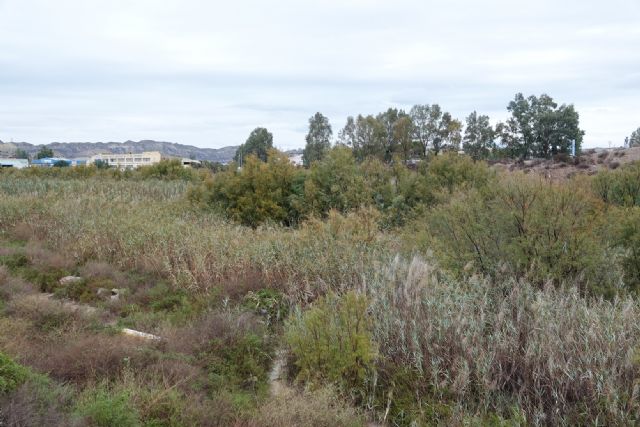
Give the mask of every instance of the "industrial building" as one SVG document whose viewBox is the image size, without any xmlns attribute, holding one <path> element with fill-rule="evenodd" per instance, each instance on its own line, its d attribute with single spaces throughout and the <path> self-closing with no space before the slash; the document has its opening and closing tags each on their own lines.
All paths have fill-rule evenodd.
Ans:
<svg viewBox="0 0 640 427">
<path fill-rule="evenodd" d="M 134 153 L 122 154 L 104 153 L 95 155 L 90 157 L 87 164 L 94 164 L 98 161 L 102 161 L 111 167 L 115 167 L 124 170 L 137 168 L 141 166 L 147 166 L 159 163 L 162 159 L 161 153 L 157 151 L 145 152 L 133 154 Z"/>
<path fill-rule="evenodd" d="M 65 166 L 80 166 L 88 164 L 86 159 L 71 159 L 52 157 L 45 157 L 47 158 L 35 159 L 31 161 L 31 167 L 52 167 L 64 163 Z"/>
<path fill-rule="evenodd" d="M 18 169 L 25 168 L 29 166 L 29 161 L 26 159 L 4 158 L 0 158 L 0 168 L 14 168 Z"/>
<path fill-rule="evenodd" d="M 123 154 L 118 154 L 106 153 L 94 155 L 88 160 L 88 164 L 94 164 L 98 161 L 101 161 L 105 163 L 110 167 L 118 168 L 122 170 L 133 169 L 143 166 L 148 166 L 158 163 L 163 160 L 180 160 L 184 168 L 185 167 L 201 167 L 201 161 L 186 158 L 178 159 L 170 157 L 164 157 L 159 151 L 154 151 L 152 152 L 133 153 Z"/>
</svg>

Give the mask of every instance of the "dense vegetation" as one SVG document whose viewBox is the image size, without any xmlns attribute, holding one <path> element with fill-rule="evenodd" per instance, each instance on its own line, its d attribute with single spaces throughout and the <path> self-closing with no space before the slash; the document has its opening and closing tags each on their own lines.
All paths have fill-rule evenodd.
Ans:
<svg viewBox="0 0 640 427">
<path fill-rule="evenodd" d="M 233 166 L 214 174 L 169 163 L 127 172 L 93 168 L 58 168 L 0 172 L 0 420 L 7 425 L 118 425 L 129 426 L 228 425 L 265 426 L 276 425 L 357 426 L 369 419 L 393 425 L 463 424 L 467 425 L 634 424 L 639 418 L 637 387 L 640 376 L 640 304 L 637 300 L 640 269 L 640 164 L 558 182 L 520 173 L 500 173 L 484 163 L 456 153 L 433 155 L 413 167 L 369 157 L 361 161 L 351 148 L 340 146 L 328 150 L 307 169 L 295 168 L 277 151 L 270 151 L 265 162 L 249 154 L 240 170 Z M 141 340 L 118 333 L 122 326 L 158 335 L 162 340 Z M 73 273 L 83 279 L 62 285 L 58 279 Z M 104 298 L 104 290 L 119 289 L 118 299 Z"/>
</svg>

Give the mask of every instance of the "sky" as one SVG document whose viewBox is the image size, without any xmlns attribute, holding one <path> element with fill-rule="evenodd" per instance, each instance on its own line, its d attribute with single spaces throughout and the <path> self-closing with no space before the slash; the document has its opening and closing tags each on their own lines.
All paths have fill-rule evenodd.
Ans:
<svg viewBox="0 0 640 427">
<path fill-rule="evenodd" d="M 254 127 L 267 127 L 274 135 L 274 144 L 281 149 L 303 148 L 309 117 L 318 111 L 329 117 L 336 136 L 349 115 L 375 114 L 390 107 L 408 109 L 414 104 L 437 104 L 461 120 L 474 110 L 490 116 L 493 123 L 507 118 L 506 106 L 516 93 L 551 95 L 558 103 L 575 104 L 585 133 L 584 147 L 617 146 L 640 125 L 640 0 L 447 0 L 378 0 L 232 0 L 0 0 L 0 140 L 32 143 L 116 141 L 151 139 L 215 148 L 243 143 Z"/>
</svg>

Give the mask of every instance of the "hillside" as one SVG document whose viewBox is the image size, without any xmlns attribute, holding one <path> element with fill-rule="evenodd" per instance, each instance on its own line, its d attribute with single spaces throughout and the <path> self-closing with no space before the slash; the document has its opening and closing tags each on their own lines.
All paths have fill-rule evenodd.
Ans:
<svg viewBox="0 0 640 427">
<path fill-rule="evenodd" d="M 601 170 L 610 169 L 615 169 L 625 164 L 640 160 L 640 147 L 630 147 L 632 148 L 591 149 L 587 149 L 576 159 L 569 158 L 543 159 L 531 159 L 523 161 L 500 161 L 493 163 L 494 167 L 501 170 L 514 171 L 523 171 L 526 173 L 535 173 L 554 180 L 563 180 L 568 179 L 577 174 L 593 175 Z"/>
<path fill-rule="evenodd" d="M 190 158 L 224 163 L 231 161 L 237 149 L 236 145 L 218 149 L 206 148 L 201 148 L 193 146 L 161 141 L 142 140 L 140 141 L 110 142 L 55 142 L 44 145 L 36 145 L 24 142 L 12 143 L 0 143 L 0 152 L 12 151 L 18 148 L 24 150 L 31 155 L 35 154 L 44 146 L 51 148 L 57 156 L 70 158 L 87 157 L 100 153 L 121 153 L 151 151 L 158 151 L 167 156 Z"/>
</svg>

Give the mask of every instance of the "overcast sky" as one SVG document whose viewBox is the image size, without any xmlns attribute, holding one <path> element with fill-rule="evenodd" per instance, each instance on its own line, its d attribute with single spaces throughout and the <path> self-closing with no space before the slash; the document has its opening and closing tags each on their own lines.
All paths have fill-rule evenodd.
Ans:
<svg viewBox="0 0 640 427">
<path fill-rule="evenodd" d="M 640 0 L 456 0 L 442 1 L 420 0 L 369 1 L 361 0 L 233 0 L 0 0 L 0 140 L 45 143 L 56 141 L 114 141 L 156 139 L 213 148 L 242 143 L 254 127 L 265 126 L 274 134 L 275 145 L 283 149 L 303 147 L 308 118 L 318 110 L 329 117 L 336 136 L 348 115 L 375 113 L 393 107 L 409 109 L 411 105 L 437 103 L 461 120 L 474 110 L 490 116 L 493 123 L 506 117 L 506 106 L 516 93 L 551 95 L 558 103 L 574 103 L 586 131 L 585 146 L 619 145 L 640 123 Z"/>
</svg>

